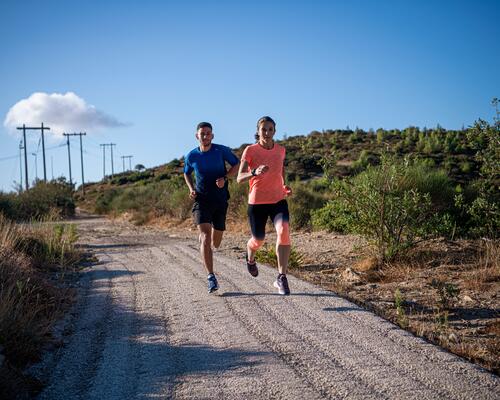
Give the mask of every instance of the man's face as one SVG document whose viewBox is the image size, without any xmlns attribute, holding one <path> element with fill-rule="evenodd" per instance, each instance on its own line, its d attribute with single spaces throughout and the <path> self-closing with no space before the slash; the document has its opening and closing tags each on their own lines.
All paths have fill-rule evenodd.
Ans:
<svg viewBox="0 0 500 400">
<path fill-rule="evenodd" d="M 209 146 L 211 143 L 213 138 L 213 134 L 211 128 L 207 127 L 203 127 L 197 130 L 196 137 L 200 144 L 201 145 L 205 146 Z"/>
</svg>

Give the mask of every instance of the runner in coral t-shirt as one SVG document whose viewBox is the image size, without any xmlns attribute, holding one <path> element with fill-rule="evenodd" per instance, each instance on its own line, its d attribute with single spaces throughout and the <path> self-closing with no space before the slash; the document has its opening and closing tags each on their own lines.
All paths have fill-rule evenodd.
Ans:
<svg viewBox="0 0 500 400">
<path fill-rule="evenodd" d="M 249 180 L 250 187 L 248 203 L 248 215 L 252 236 L 248 242 L 246 257 L 248 270 L 253 277 L 258 276 L 258 270 L 255 260 L 255 252 L 264 244 L 265 234 L 265 227 L 269 217 L 272 221 L 277 232 L 276 255 L 277 253 L 279 275 L 273 285 L 278 288 L 280 294 L 289 295 L 290 291 L 286 275 L 291 248 L 290 242 L 288 205 L 285 197 L 291 195 L 291 189 L 284 184 L 284 170 L 285 148 L 274 142 L 273 138 L 275 133 L 275 122 L 268 116 L 260 118 L 257 124 L 257 131 L 256 135 L 257 143 L 246 147 L 243 153 L 237 179 L 239 183 Z"/>
</svg>

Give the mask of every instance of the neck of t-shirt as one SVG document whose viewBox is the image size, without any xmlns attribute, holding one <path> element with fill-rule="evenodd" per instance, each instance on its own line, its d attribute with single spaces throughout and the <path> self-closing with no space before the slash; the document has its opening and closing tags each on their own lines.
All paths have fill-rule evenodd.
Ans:
<svg viewBox="0 0 500 400">
<path fill-rule="evenodd" d="M 211 149 L 212 145 L 212 143 L 211 143 L 207 146 L 200 145 L 199 148 L 201 152 L 207 152 Z"/>
<path fill-rule="evenodd" d="M 265 144 L 267 143 L 261 143 L 259 140 L 258 144 L 261 145 L 259 146 L 266 150 L 272 150 L 274 147 L 274 141 L 270 141 L 272 142 L 268 145 Z"/>
</svg>

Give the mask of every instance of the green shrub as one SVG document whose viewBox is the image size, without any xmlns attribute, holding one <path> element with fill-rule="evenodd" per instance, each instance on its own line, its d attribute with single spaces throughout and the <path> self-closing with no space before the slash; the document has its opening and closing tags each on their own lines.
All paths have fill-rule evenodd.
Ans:
<svg viewBox="0 0 500 400">
<path fill-rule="evenodd" d="M 470 162 L 466 161 L 460 163 L 460 169 L 463 173 L 467 174 L 471 172 L 472 170 L 472 164 Z"/>
<path fill-rule="evenodd" d="M 34 219 L 44 219 L 50 217 L 64 217 L 74 215 L 75 209 L 75 203 L 73 197 L 73 186 L 66 182 L 64 178 L 48 182 L 38 181 L 33 187 L 26 191 L 15 194 L 6 194 L 2 193 L 0 196 L 0 211 L 6 216 L 11 219 L 19 221 L 26 221 Z"/>
<path fill-rule="evenodd" d="M 314 191 L 307 188 L 305 184 L 299 183 L 292 184 L 293 195 L 287 199 L 289 206 L 291 226 L 295 229 L 312 228 L 311 217 L 311 211 L 319 209 L 324 205 L 326 201 L 324 196 Z"/>
<path fill-rule="evenodd" d="M 426 169 L 421 163 L 399 162 L 383 157 L 381 166 L 371 167 L 354 178 L 342 181 L 335 181 L 333 187 L 333 198 L 320 210 L 313 212 L 313 226 L 324 229 L 362 234 L 374 243 L 382 260 L 392 258 L 402 251 L 411 247 L 418 241 L 439 233 L 450 231 L 452 222 L 449 214 L 440 211 L 444 206 L 438 204 L 446 199 L 452 189 L 443 172 L 438 172 Z M 444 197 L 439 193 L 445 193 Z"/>
<path fill-rule="evenodd" d="M 477 121 L 466 133 L 469 145 L 476 153 L 476 161 L 479 165 L 479 178 L 470 185 L 470 188 L 475 191 L 476 195 L 470 202 L 465 196 L 457 196 L 457 201 L 461 206 L 463 211 L 470 219 L 469 235 L 478 236 L 485 236 L 493 238 L 497 238 L 500 231 L 500 122 L 500 116 L 498 110 L 498 99 L 494 98 L 492 102 L 496 109 L 497 113 L 493 125 L 487 122 L 482 120 Z"/>
<path fill-rule="evenodd" d="M 239 184 L 232 178 L 229 183 L 229 192 L 230 196 L 228 213 L 237 219 L 244 221 L 247 219 L 248 195 L 249 186 L 247 182 Z"/>
<path fill-rule="evenodd" d="M 122 191 L 122 190 L 115 189 L 107 189 L 99 193 L 97 197 L 94 204 L 93 211 L 98 214 L 105 214 L 109 213 L 112 209 L 111 205 L 114 198 L 118 196 Z"/>
</svg>

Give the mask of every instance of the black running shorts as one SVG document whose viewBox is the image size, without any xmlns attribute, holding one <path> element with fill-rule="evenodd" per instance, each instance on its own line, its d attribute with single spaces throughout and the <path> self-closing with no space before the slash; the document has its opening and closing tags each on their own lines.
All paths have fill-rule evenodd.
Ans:
<svg viewBox="0 0 500 400">
<path fill-rule="evenodd" d="M 203 200 L 195 201 L 192 209 L 193 217 L 195 224 L 198 225 L 204 223 L 212 223 L 214 230 L 225 231 L 225 223 L 228 206 L 228 203 L 225 201 L 218 202 L 214 202 Z"/>
<path fill-rule="evenodd" d="M 258 204 L 254 205 L 250 204 L 248 206 L 248 217 L 252 234 L 253 237 L 259 240 L 263 240 L 265 237 L 265 227 L 269 217 L 273 223 L 275 218 L 278 214 L 282 214 L 282 218 L 284 222 L 289 222 L 289 214 L 288 205 L 286 200 L 282 200 L 273 204 Z"/>
</svg>

